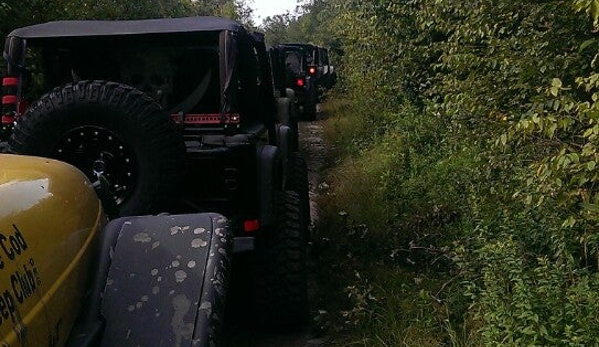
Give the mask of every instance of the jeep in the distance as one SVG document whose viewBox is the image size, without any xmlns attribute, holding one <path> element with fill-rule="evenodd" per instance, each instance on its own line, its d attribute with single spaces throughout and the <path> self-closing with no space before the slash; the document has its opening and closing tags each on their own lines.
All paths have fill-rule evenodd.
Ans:
<svg viewBox="0 0 599 347">
<path fill-rule="evenodd" d="M 283 158 L 292 158 L 289 126 L 278 124 L 267 53 L 261 35 L 249 33 L 237 22 L 217 17 L 191 17 L 184 18 L 125 21 L 58 21 L 16 29 L 6 39 L 4 54 L 7 68 L 2 83 L 2 141 L 7 141 L 7 152 L 54 158 L 74 165 L 100 186 L 106 207 L 113 217 L 161 213 L 183 214 L 214 211 L 228 218 L 235 237 L 234 251 L 253 251 L 256 271 L 255 309 L 269 323 L 289 326 L 305 320 L 307 316 L 306 251 L 308 215 L 299 193 L 306 190 L 307 180 L 301 178 Z"/>
<path fill-rule="evenodd" d="M 276 80 L 287 88 L 293 89 L 295 96 L 295 102 L 302 115 L 303 120 L 315 120 L 317 112 L 317 105 L 320 101 L 324 92 L 332 88 L 336 82 L 336 73 L 329 60 L 328 49 L 310 44 L 298 43 L 283 43 L 269 49 L 274 62 L 273 72 L 280 77 Z"/>
<path fill-rule="evenodd" d="M 318 96 L 318 88 L 316 81 L 317 68 L 311 64 L 313 63 L 312 45 L 294 44 L 282 44 L 272 48 L 275 52 L 270 54 L 278 59 L 277 65 L 282 67 L 284 85 L 294 91 L 295 95 L 294 101 L 300 113 L 302 119 L 311 121 L 315 120 L 317 112 Z"/>
<path fill-rule="evenodd" d="M 316 64 L 318 68 L 318 84 L 321 90 L 325 91 L 329 90 L 333 88 L 337 81 L 337 74 L 333 65 L 331 64 L 329 56 L 329 49 L 324 47 L 318 46 L 316 48 L 318 52 L 316 60 Z"/>
</svg>

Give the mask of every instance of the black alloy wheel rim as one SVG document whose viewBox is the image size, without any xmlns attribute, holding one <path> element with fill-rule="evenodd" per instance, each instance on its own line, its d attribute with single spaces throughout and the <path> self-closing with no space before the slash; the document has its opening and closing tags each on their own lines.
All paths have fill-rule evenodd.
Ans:
<svg viewBox="0 0 599 347">
<path fill-rule="evenodd" d="M 62 137 L 55 148 L 54 155 L 57 159 L 68 163 L 78 168 L 94 183 L 98 180 L 97 173 L 102 174 L 109 184 L 108 188 L 117 205 L 122 205 L 135 189 L 135 182 L 136 172 L 133 157 L 125 144 L 120 137 L 110 130 L 96 126 L 83 126 L 72 130 Z"/>
</svg>

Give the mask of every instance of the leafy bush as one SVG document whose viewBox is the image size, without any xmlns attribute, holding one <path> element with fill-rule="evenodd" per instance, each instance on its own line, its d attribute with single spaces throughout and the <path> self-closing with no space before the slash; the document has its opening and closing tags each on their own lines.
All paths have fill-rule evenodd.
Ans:
<svg viewBox="0 0 599 347">
<path fill-rule="evenodd" d="M 594 35 L 599 29 L 599 7 L 596 0 L 554 1 L 426 0 L 330 1 L 330 11 L 336 13 L 333 29 L 342 42 L 344 51 L 341 75 L 354 113 L 337 122 L 350 130 L 335 137 L 347 156 L 333 172 L 335 207 L 342 206 L 352 224 L 370 229 L 376 224 L 376 243 L 364 242 L 380 256 L 398 249 L 396 264 L 439 287 L 429 292 L 444 294 L 439 299 L 450 313 L 442 320 L 434 300 L 419 301 L 401 314 L 406 320 L 421 309 L 432 313 L 424 331 L 421 320 L 406 331 L 442 332 L 437 345 L 582 346 L 598 344 L 596 289 L 599 264 L 599 198 L 598 183 L 599 113 L 599 74 L 595 73 L 599 43 Z M 376 305 L 375 317 L 385 311 L 384 305 Z M 361 271 L 362 276 L 378 277 L 374 271 Z"/>
</svg>

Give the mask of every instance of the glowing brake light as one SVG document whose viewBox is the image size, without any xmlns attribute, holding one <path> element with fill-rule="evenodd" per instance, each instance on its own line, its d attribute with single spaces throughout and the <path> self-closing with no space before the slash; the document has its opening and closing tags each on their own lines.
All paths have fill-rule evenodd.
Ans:
<svg viewBox="0 0 599 347">
<path fill-rule="evenodd" d="M 298 78 L 296 81 L 296 85 L 299 87 L 303 87 L 305 83 L 303 78 Z"/>
<path fill-rule="evenodd" d="M 308 67 L 308 74 L 311 75 L 316 75 L 317 70 L 316 67 L 312 66 Z"/>
<path fill-rule="evenodd" d="M 12 124 L 16 119 L 16 117 L 11 115 L 2 115 L 1 118 L 1 125 L 6 126 Z"/>
<path fill-rule="evenodd" d="M 257 231 L 260 227 L 260 223 L 259 220 L 245 220 L 244 223 L 244 231 L 248 233 Z"/>
</svg>

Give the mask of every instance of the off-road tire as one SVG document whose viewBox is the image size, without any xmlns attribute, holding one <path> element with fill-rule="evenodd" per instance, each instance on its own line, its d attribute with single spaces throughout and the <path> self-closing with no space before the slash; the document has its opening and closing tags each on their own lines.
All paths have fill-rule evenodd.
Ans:
<svg viewBox="0 0 599 347">
<path fill-rule="evenodd" d="M 185 148 L 182 135 L 170 118 L 152 98 L 137 89 L 116 82 L 100 81 L 81 81 L 56 88 L 36 101 L 19 120 L 9 141 L 9 151 L 13 153 L 50 157 L 69 162 L 69 158 L 59 146 L 72 141 L 68 134 L 76 134 L 82 129 L 88 134 L 96 129 L 109 135 L 108 139 L 118 139 L 126 152 L 130 170 L 124 176 L 131 176 L 130 191 L 124 190 L 123 198 L 118 207 L 121 216 L 136 215 L 161 212 L 164 205 L 174 198 L 183 169 Z M 93 147 L 94 151 L 102 151 L 107 144 L 94 138 L 97 143 L 89 144 L 81 130 L 81 137 L 75 140 L 80 143 L 79 148 Z M 93 182 L 96 178 L 91 167 L 79 167 Z M 82 150 L 77 159 L 86 163 L 88 151 Z M 121 167 L 114 164 L 116 174 L 123 175 Z"/>
<path fill-rule="evenodd" d="M 307 271 L 307 232 L 306 225 L 302 221 L 302 210 L 297 192 L 292 191 L 278 192 L 275 198 L 276 217 L 277 219 L 275 228 L 268 228 L 256 239 L 255 286 L 254 301 L 257 323 L 270 327 L 288 329 L 295 329 L 307 322 L 308 314 Z"/>
<path fill-rule="evenodd" d="M 291 154 L 289 161 L 289 175 L 288 175 L 285 187 L 287 190 L 291 190 L 297 192 L 299 197 L 299 202 L 302 208 L 304 219 L 307 226 L 310 226 L 311 222 L 309 191 L 309 187 L 308 170 L 306 161 L 298 151 Z"/>
</svg>

